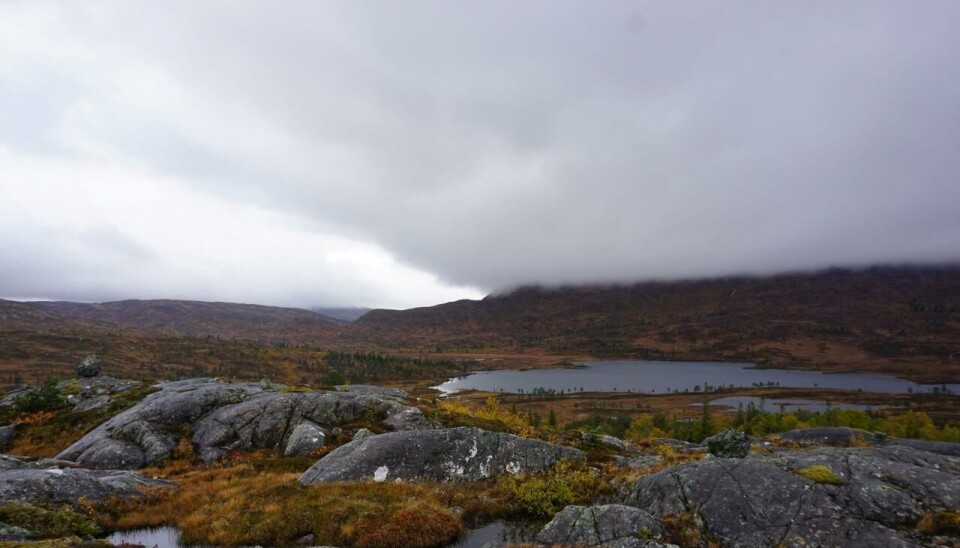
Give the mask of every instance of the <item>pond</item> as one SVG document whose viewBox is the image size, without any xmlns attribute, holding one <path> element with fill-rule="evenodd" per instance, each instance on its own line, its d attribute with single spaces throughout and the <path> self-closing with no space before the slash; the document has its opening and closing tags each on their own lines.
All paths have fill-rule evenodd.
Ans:
<svg viewBox="0 0 960 548">
<path fill-rule="evenodd" d="M 435 387 L 446 394 L 451 394 L 464 390 L 519 393 L 535 393 L 543 390 L 567 393 L 574 392 L 629 392 L 653 394 L 672 392 L 698 392 L 708 385 L 712 388 L 744 388 L 773 386 L 788 388 L 825 388 L 887 393 L 930 392 L 945 387 L 955 393 L 960 392 L 960 384 L 934 385 L 920 384 L 890 376 L 873 373 L 849 373 L 827 374 L 823 372 L 775 369 L 759 369 L 747 363 L 630 361 L 591 361 L 572 368 L 485 371 L 451 379 Z"/>
</svg>

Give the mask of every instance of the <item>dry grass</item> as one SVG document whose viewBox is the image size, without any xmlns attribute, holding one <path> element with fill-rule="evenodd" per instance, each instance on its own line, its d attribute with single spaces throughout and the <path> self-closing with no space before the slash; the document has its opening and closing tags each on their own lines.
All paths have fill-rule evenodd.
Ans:
<svg viewBox="0 0 960 548">
<path fill-rule="evenodd" d="M 927 513 L 919 520 L 916 527 L 920 532 L 931 535 L 947 535 L 956 536 L 960 535 L 960 509 L 953 511 L 943 511 Z"/>
<path fill-rule="evenodd" d="M 441 546 L 454 540 L 461 532 L 460 518 L 449 509 L 450 494 L 437 486 L 397 483 L 344 483 L 303 487 L 296 480 L 309 463 L 260 454 L 248 455 L 213 467 L 193 468 L 189 455 L 181 455 L 156 469 L 146 470 L 147 474 L 169 477 L 179 484 L 178 489 L 154 489 L 143 499 L 109 501 L 96 509 L 98 520 L 110 530 L 170 525 L 183 529 L 185 543 L 229 546 L 250 545 L 292 545 L 305 535 L 313 534 L 318 544 L 366 547 L 410 546 L 417 547 Z"/>
<path fill-rule="evenodd" d="M 817 483 L 833 485 L 845 485 L 846 481 L 839 477 L 829 466 L 818 464 L 796 470 L 796 473 Z"/>
</svg>

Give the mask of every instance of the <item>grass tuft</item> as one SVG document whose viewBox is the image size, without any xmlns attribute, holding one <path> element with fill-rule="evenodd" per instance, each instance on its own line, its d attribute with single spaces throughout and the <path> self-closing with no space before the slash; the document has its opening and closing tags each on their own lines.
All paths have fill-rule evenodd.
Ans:
<svg viewBox="0 0 960 548">
<path fill-rule="evenodd" d="M 836 475 L 836 474 L 829 466 L 818 464 L 802 468 L 796 471 L 796 473 L 817 483 L 833 485 L 845 485 L 846 481 Z"/>
</svg>

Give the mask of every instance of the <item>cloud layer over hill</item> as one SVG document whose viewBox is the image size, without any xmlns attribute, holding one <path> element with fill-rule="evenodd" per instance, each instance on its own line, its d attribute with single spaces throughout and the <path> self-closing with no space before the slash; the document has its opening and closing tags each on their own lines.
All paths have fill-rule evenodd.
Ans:
<svg viewBox="0 0 960 548">
<path fill-rule="evenodd" d="M 99 300 L 133 297 L 200 298 L 287 305 L 361 305 L 402 307 L 446 301 L 514 285 L 697 276 L 890 262 L 960 259 L 960 164 L 954 149 L 960 140 L 960 4 L 947 0 L 921 3 L 875 2 L 697 4 L 617 2 L 347 3 L 288 2 L 11 2 L 0 5 L 0 297 Z"/>
</svg>

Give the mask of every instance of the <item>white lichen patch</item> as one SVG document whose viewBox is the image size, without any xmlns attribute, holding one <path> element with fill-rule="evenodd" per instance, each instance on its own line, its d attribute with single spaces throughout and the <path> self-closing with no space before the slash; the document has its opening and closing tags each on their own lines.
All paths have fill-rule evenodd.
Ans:
<svg viewBox="0 0 960 548">
<path fill-rule="evenodd" d="M 478 452 L 478 445 L 476 439 L 472 440 L 472 447 L 470 450 L 469 454 L 466 458 L 467 462 L 468 461 L 477 456 Z"/>
<path fill-rule="evenodd" d="M 514 475 L 520 472 L 521 468 L 520 464 L 516 462 L 509 462 L 505 468 L 508 473 Z"/>
<path fill-rule="evenodd" d="M 53 468 L 45 470 L 49 473 L 56 475 L 62 475 L 64 474 L 64 470 L 56 468 Z"/>
<path fill-rule="evenodd" d="M 448 461 L 443 464 L 443 468 L 447 471 L 447 473 L 453 476 L 463 476 L 465 471 L 464 466 L 455 463 L 451 461 Z"/>
<path fill-rule="evenodd" d="M 377 468 L 375 472 L 373 477 L 375 482 L 382 482 L 386 480 L 389 472 L 389 468 L 385 465 Z"/>
</svg>

